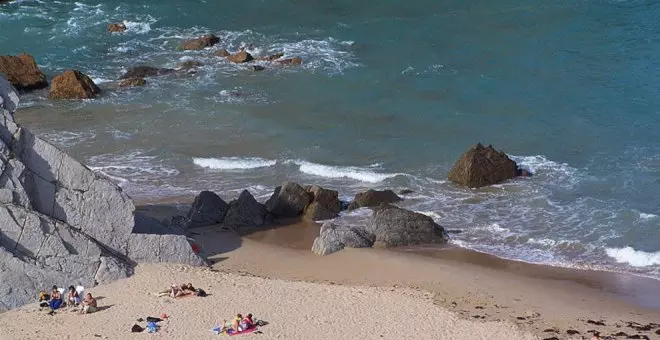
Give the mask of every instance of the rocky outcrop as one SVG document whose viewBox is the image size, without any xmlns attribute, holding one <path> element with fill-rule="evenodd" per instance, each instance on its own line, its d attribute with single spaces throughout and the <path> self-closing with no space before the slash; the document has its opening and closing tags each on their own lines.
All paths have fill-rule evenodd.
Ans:
<svg viewBox="0 0 660 340">
<path fill-rule="evenodd" d="M 452 168 L 448 175 L 448 179 L 453 182 L 459 184 L 472 188 L 476 188 L 500 183 L 516 176 L 518 167 L 516 163 L 512 160 L 503 152 L 497 151 L 490 145 L 486 147 L 479 143 L 464 153 Z"/>
<path fill-rule="evenodd" d="M 187 226 L 192 228 L 217 224 L 222 222 L 230 206 L 216 194 L 211 191 L 203 191 L 194 198 L 192 206 L 187 215 Z"/>
<path fill-rule="evenodd" d="M 276 60 L 274 61 L 282 65 L 301 65 L 302 63 L 302 58 L 298 57 L 293 57 L 295 58 L 290 58 L 278 60 Z"/>
<path fill-rule="evenodd" d="M 353 201 L 349 204 L 348 209 L 352 210 L 363 207 L 377 207 L 383 204 L 388 204 L 400 201 L 402 200 L 397 194 L 390 190 L 377 191 L 377 190 L 370 189 L 370 190 L 356 194 Z"/>
<path fill-rule="evenodd" d="M 253 60 L 253 58 L 251 54 L 245 51 L 240 51 L 236 53 L 228 56 L 227 55 L 226 59 L 231 62 L 236 63 L 243 63 L 248 62 Z"/>
<path fill-rule="evenodd" d="M 154 76 L 158 76 L 170 74 L 176 71 L 175 70 L 166 68 L 160 68 L 148 66 L 139 66 L 133 67 L 128 69 L 121 77 L 121 79 L 136 78 L 145 78 Z"/>
<path fill-rule="evenodd" d="M 135 207 L 129 197 L 116 185 L 106 178 L 95 173 L 54 146 L 37 137 L 28 130 L 15 124 L 7 108 L 17 107 L 17 97 L 5 79 L 0 76 L 0 92 L 10 88 L 10 93 L 1 92 L 0 125 L 0 280 L 0 310 L 15 307 L 33 299 L 37 291 L 54 285 L 81 284 L 88 286 L 128 276 L 137 261 L 160 262 L 176 262 L 195 265 L 204 264 L 204 259 L 194 252 L 191 245 L 181 231 L 165 227 L 155 220 L 148 220 L 135 213 Z M 156 255 L 145 254 L 145 249 L 156 249 Z"/>
<path fill-rule="evenodd" d="M 382 247 L 393 247 L 411 245 L 435 243 L 446 243 L 447 237 L 443 227 L 437 224 L 429 217 L 425 215 L 389 205 L 383 205 L 374 211 L 373 215 L 366 227 L 366 232 L 374 236 L 374 245 Z"/>
<path fill-rule="evenodd" d="M 144 78 L 140 78 L 136 77 L 134 78 L 129 78 L 121 80 L 119 84 L 118 85 L 119 88 L 136 87 L 145 86 L 147 82 Z"/>
<path fill-rule="evenodd" d="M 110 32 L 115 33 L 122 32 L 126 31 L 127 28 L 125 24 L 123 23 L 112 23 L 107 26 L 107 31 Z"/>
<path fill-rule="evenodd" d="M 183 50 L 201 50 L 207 47 L 213 46 L 221 40 L 218 37 L 212 34 L 208 34 L 210 35 L 205 35 L 198 38 L 185 41 L 181 44 L 180 49 Z"/>
<path fill-rule="evenodd" d="M 256 58 L 256 60 L 265 61 L 273 61 L 280 58 L 284 56 L 284 52 L 280 52 L 275 54 L 267 56 Z"/>
<path fill-rule="evenodd" d="M 287 181 L 280 186 L 276 187 L 273 194 L 266 202 L 266 207 L 270 213 L 277 217 L 296 217 L 300 215 L 310 203 L 312 199 L 312 195 L 308 192 L 303 187 L 296 183 Z"/>
<path fill-rule="evenodd" d="M 93 98 L 100 92 L 100 88 L 86 75 L 76 70 L 68 70 L 52 79 L 50 91 L 48 98 L 52 100 L 77 99 L 89 99 Z"/>
<path fill-rule="evenodd" d="M 355 227 L 339 225 L 332 222 L 326 222 L 321 227 L 319 236 L 314 241 L 312 248 L 312 252 L 318 255 L 327 255 L 342 250 L 346 247 L 355 248 L 364 248 L 373 246 L 375 239 L 374 235 L 367 233 L 364 227 Z"/>
<path fill-rule="evenodd" d="M 314 221 L 325 220 L 334 218 L 338 216 L 341 209 L 341 203 L 338 197 L 338 191 L 325 189 L 318 186 L 306 186 L 306 191 L 311 195 L 312 199 L 311 203 L 306 208 L 304 214 L 305 217 Z"/>
<path fill-rule="evenodd" d="M 49 86 L 45 75 L 41 71 L 37 65 L 35 60 L 30 54 L 21 54 L 17 56 L 0 56 L 0 73 L 4 75 L 6 78 L 16 89 L 24 91 L 45 88 Z"/>
<path fill-rule="evenodd" d="M 224 224 L 227 225 L 239 227 L 244 226 L 262 226 L 268 222 L 268 211 L 264 205 L 256 201 L 256 199 L 247 190 L 243 190 L 237 199 L 229 203 L 229 208 L 224 218 Z"/>
</svg>

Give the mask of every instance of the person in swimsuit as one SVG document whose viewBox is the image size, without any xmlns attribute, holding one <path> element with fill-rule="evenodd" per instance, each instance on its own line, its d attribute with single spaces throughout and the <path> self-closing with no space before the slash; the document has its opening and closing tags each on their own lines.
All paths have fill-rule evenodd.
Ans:
<svg viewBox="0 0 660 340">
<path fill-rule="evenodd" d="M 68 289 L 67 297 L 66 301 L 67 305 L 72 306 L 77 306 L 81 301 L 80 297 L 74 286 L 70 286 Z"/>
<path fill-rule="evenodd" d="M 93 297 L 91 293 L 86 293 L 85 298 L 82 302 L 82 307 L 80 311 L 81 314 L 85 314 L 94 312 L 98 310 L 97 304 L 97 300 Z"/>
<path fill-rule="evenodd" d="M 60 308 L 63 303 L 62 297 L 60 291 L 59 293 L 58 287 L 54 285 L 52 288 L 51 297 L 49 304 L 50 309 L 53 314 L 56 309 Z"/>
</svg>

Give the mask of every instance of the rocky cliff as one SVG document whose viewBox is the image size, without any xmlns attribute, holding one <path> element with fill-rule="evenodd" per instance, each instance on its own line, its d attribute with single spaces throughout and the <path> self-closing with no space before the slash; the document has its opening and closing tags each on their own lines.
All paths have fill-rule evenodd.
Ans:
<svg viewBox="0 0 660 340">
<path fill-rule="evenodd" d="M 65 153 L 14 122 L 13 113 L 18 105 L 18 95 L 9 82 L 0 75 L 0 283 L 0 311 L 12 308 L 34 300 L 37 292 L 55 284 L 61 286 L 76 284 L 89 286 L 118 279 L 130 275 L 135 264 L 139 262 L 174 262 L 195 265 L 205 265 L 204 258 L 194 252 L 183 231 L 164 226 L 157 221 L 136 213 L 134 203 L 121 189 L 108 179 L 94 172 Z"/>
</svg>

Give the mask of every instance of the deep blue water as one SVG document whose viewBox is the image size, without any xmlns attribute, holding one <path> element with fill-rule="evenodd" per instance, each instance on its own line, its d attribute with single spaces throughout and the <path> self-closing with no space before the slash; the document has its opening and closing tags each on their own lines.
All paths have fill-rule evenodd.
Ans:
<svg viewBox="0 0 660 340">
<path fill-rule="evenodd" d="M 131 195 L 143 199 L 188 195 L 202 189 L 215 189 L 228 199 L 247 187 L 263 198 L 284 178 L 329 186 L 347 197 L 364 188 L 410 188 L 417 191 L 402 204 L 430 215 L 447 228 L 465 230 L 453 240 L 459 245 L 527 261 L 660 275 L 660 139 L 656 129 L 659 119 L 660 3 L 648 1 L 380 1 L 376 2 L 287 0 L 231 2 L 209 1 L 21 1 L 0 7 L 0 54 L 31 53 L 48 77 L 72 67 L 88 74 L 105 90 L 100 98 L 83 102 L 50 102 L 42 91 L 24 95 L 18 119 L 98 170 L 115 177 Z M 480 190 L 462 189 L 444 181 L 453 162 L 471 145 L 479 141 L 496 145 L 537 174 L 531 178 Z M 144 89 L 116 90 L 113 85 L 126 67 L 145 64 L 170 68 L 189 58 L 205 63 L 195 75 L 152 78 Z M 282 51 L 288 56 L 302 56 L 304 64 L 298 67 L 279 67 L 266 63 L 264 72 L 253 72 L 214 56 L 214 50 L 224 48 L 234 51 L 244 44 L 254 44 L 248 50 L 256 56 Z M 176 51 L 181 40 L 210 32 L 222 38 L 220 44 L 203 51 Z M 125 21 L 129 31 L 119 34 L 105 33 L 107 23 Z M 341 218 L 357 224 L 366 212 Z"/>
</svg>

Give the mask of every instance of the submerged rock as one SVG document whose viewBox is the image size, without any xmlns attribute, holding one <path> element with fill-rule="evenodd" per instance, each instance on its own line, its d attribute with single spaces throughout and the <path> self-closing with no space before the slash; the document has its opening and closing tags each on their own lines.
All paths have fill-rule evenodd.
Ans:
<svg viewBox="0 0 660 340">
<path fill-rule="evenodd" d="M 222 49 L 215 52 L 215 55 L 221 57 L 226 57 L 231 55 L 226 49 Z"/>
<path fill-rule="evenodd" d="M 0 73 L 5 75 L 6 78 L 16 89 L 25 91 L 45 88 L 49 86 L 45 75 L 38 67 L 34 58 L 28 54 L 21 54 L 17 56 L 0 56 Z"/>
<path fill-rule="evenodd" d="M 388 204 L 400 201 L 402 200 L 398 195 L 391 190 L 385 190 L 379 191 L 371 189 L 370 190 L 356 194 L 353 201 L 349 204 L 348 209 L 352 210 L 363 207 L 376 207 L 382 204 Z"/>
<path fill-rule="evenodd" d="M 266 205 L 268 211 L 277 217 L 295 217 L 300 215 L 310 203 L 312 199 L 312 195 L 308 192 L 303 187 L 296 183 L 287 181 L 283 183 L 275 189 L 271 197 L 267 200 Z"/>
<path fill-rule="evenodd" d="M 180 69 L 182 69 L 186 70 L 195 68 L 203 66 L 203 63 L 193 60 L 189 60 L 180 63 L 176 66 Z"/>
<path fill-rule="evenodd" d="M 176 71 L 174 69 L 164 68 L 160 68 L 148 66 L 139 66 L 133 67 L 128 69 L 127 72 L 122 75 L 120 79 L 137 78 L 145 78 L 154 76 L 158 76 L 170 74 Z"/>
<path fill-rule="evenodd" d="M 273 61 L 280 58 L 284 56 L 284 52 L 280 52 L 275 54 L 267 56 L 256 58 L 256 60 L 265 61 Z"/>
<path fill-rule="evenodd" d="M 243 63 L 248 62 L 253 60 L 253 58 L 251 54 L 245 51 L 241 51 L 231 55 L 227 56 L 226 59 L 231 62 L 236 63 Z"/>
<path fill-rule="evenodd" d="M 183 42 L 180 47 L 183 50 L 201 50 L 207 47 L 211 47 L 220 41 L 218 37 L 213 34 L 208 34 L 195 39 L 188 40 Z"/>
<path fill-rule="evenodd" d="M 476 188 L 500 183 L 509 179 L 516 177 L 518 169 L 517 164 L 504 153 L 496 150 L 490 145 L 486 148 L 480 143 L 478 143 L 463 154 L 450 171 L 447 178 L 452 182 L 472 188 Z"/>
<path fill-rule="evenodd" d="M 262 71 L 266 68 L 264 66 L 258 65 L 252 65 L 248 67 L 249 70 L 254 71 Z"/>
<path fill-rule="evenodd" d="M 196 197 L 187 215 L 188 223 L 187 222 L 188 227 L 199 227 L 222 223 L 223 220 L 230 206 L 216 194 L 210 191 L 202 191 Z"/>
<path fill-rule="evenodd" d="M 366 227 L 366 232 L 375 236 L 375 246 L 392 247 L 422 244 L 439 243 L 447 243 L 447 236 L 443 227 L 435 223 L 432 218 L 425 215 L 389 205 L 384 205 L 375 210 L 369 222 Z"/>
<path fill-rule="evenodd" d="M 53 100 L 74 99 L 90 99 L 95 97 L 101 90 L 88 76 L 76 70 L 69 70 L 57 76 L 52 80 L 48 98 Z"/>
<path fill-rule="evenodd" d="M 291 58 L 279 60 L 275 60 L 275 62 L 276 62 L 283 65 L 301 65 L 302 63 L 302 58 L 298 57 L 293 57 L 295 58 Z"/>
<path fill-rule="evenodd" d="M 136 78 L 130 78 L 124 79 L 120 82 L 118 86 L 119 88 L 134 87 L 145 86 L 147 82 L 144 78 L 134 77 Z"/>
<path fill-rule="evenodd" d="M 110 32 L 122 32 L 126 31 L 127 28 L 125 24 L 123 23 L 112 23 L 107 26 L 107 31 Z"/>
</svg>

